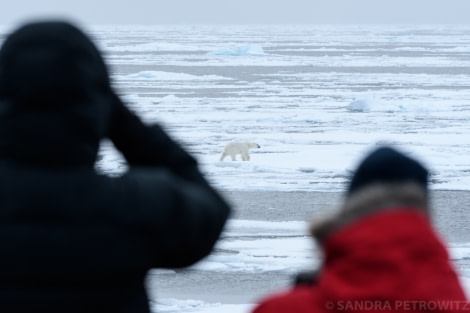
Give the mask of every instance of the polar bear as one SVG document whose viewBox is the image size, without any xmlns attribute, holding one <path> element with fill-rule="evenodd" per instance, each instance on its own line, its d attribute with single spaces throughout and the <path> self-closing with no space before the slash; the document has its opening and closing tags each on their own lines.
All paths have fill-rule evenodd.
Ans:
<svg viewBox="0 0 470 313">
<path fill-rule="evenodd" d="M 252 142 L 230 142 L 226 144 L 226 145 L 220 158 L 220 161 L 223 161 L 226 156 L 230 154 L 232 161 L 236 161 L 236 156 L 237 154 L 241 154 L 243 162 L 244 161 L 246 161 L 250 160 L 249 151 L 249 149 L 260 148 L 260 145 L 256 143 Z"/>
</svg>

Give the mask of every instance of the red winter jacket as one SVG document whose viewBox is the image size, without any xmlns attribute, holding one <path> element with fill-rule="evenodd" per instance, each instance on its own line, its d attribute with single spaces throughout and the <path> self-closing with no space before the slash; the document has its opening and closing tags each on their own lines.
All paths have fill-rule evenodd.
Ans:
<svg viewBox="0 0 470 313">
<path fill-rule="evenodd" d="M 470 308 L 457 276 L 450 263 L 447 251 L 433 229 L 427 216 L 421 211 L 404 207 L 396 207 L 392 209 L 368 215 L 337 230 L 325 239 L 323 245 L 325 256 L 324 265 L 315 283 L 310 286 L 298 286 L 288 291 L 267 298 L 255 309 L 253 313 L 284 313 L 361 312 L 470 312 Z"/>
</svg>

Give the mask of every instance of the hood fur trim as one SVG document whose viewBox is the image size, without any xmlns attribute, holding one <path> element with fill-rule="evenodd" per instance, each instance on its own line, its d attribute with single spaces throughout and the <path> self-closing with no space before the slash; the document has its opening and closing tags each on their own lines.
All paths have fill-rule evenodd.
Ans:
<svg viewBox="0 0 470 313">
<path fill-rule="evenodd" d="M 310 225 L 310 234 L 320 242 L 322 242 L 334 231 L 366 216 L 386 210 L 405 208 L 420 210 L 429 215 L 429 204 L 428 195 L 426 189 L 415 183 L 401 183 L 399 184 L 394 183 L 390 184 L 374 184 L 361 189 L 351 194 L 336 214 L 322 221 L 314 220 Z"/>
</svg>

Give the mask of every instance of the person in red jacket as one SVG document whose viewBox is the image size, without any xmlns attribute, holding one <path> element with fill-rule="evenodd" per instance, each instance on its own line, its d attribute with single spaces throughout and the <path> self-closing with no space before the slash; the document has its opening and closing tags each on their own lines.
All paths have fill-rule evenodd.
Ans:
<svg viewBox="0 0 470 313">
<path fill-rule="evenodd" d="M 350 183 L 343 205 L 336 215 L 321 222 L 312 223 L 310 230 L 312 235 L 318 242 L 323 250 L 324 258 L 322 267 L 310 276 L 302 275 L 292 289 L 269 296 L 261 301 L 254 309 L 255 313 L 384 312 L 470 312 L 470 307 L 455 271 L 451 265 L 447 251 L 441 239 L 431 224 L 428 204 L 427 171 L 420 163 L 391 148 L 381 147 L 367 156 L 359 166 Z"/>
</svg>

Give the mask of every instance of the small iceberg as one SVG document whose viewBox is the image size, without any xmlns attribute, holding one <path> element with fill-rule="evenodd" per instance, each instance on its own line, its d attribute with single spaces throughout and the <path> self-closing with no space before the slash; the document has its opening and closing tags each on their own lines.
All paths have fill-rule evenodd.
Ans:
<svg viewBox="0 0 470 313">
<path fill-rule="evenodd" d="M 371 104 L 371 100 L 369 99 L 357 99 L 349 104 L 348 106 L 348 110 L 351 112 L 370 112 Z"/>
</svg>

